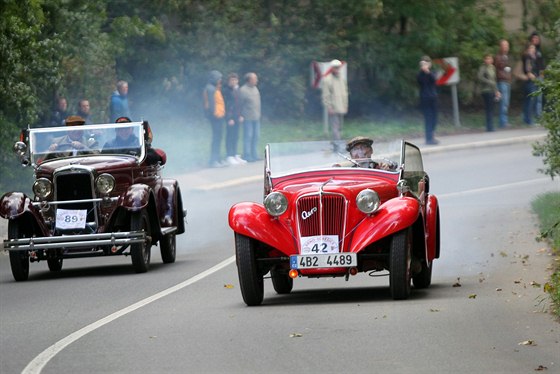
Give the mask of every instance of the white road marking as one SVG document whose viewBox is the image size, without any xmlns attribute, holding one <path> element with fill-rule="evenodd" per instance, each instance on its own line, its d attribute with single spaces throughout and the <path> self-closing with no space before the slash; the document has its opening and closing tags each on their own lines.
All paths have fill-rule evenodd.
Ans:
<svg viewBox="0 0 560 374">
<path fill-rule="evenodd" d="M 449 193 L 441 194 L 435 193 L 435 195 L 438 199 L 476 194 L 480 193 L 493 191 L 497 191 L 535 184 L 539 184 L 546 181 L 550 182 L 552 178 L 538 178 L 540 179 L 535 179 L 516 182 L 493 186 L 484 187 L 475 189 L 468 190 Z"/>
<path fill-rule="evenodd" d="M 99 320 L 88 325 L 58 341 L 46 349 L 32 360 L 23 370 L 21 374 L 35 374 L 40 373 L 45 366 L 49 361 L 66 347 L 87 334 L 113 321 L 138 309 L 195 283 L 235 262 L 235 256 L 233 256 L 187 280 L 167 289 L 157 293 L 138 302 L 109 315 Z"/>
</svg>

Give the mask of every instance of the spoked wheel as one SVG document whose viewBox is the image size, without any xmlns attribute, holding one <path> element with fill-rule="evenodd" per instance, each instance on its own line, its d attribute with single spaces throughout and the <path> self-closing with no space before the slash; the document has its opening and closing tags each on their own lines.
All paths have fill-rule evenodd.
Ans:
<svg viewBox="0 0 560 374">
<path fill-rule="evenodd" d="M 61 271 L 63 263 L 63 259 L 62 257 L 59 257 L 55 258 L 48 258 L 47 261 L 48 267 L 51 272 L 57 272 Z"/>
<path fill-rule="evenodd" d="M 411 263 L 412 239 L 410 229 L 406 229 L 393 235 L 390 251 L 389 270 L 391 296 L 396 300 L 407 299 L 410 294 L 411 272 Z"/>
<path fill-rule="evenodd" d="M 413 276 L 412 280 L 415 288 L 420 289 L 429 287 L 431 283 L 432 273 L 433 261 L 427 264 L 426 261 L 422 261 L 422 267 L 421 272 Z"/>
<path fill-rule="evenodd" d="M 254 306 L 262 304 L 264 293 L 264 286 L 263 277 L 257 266 L 255 255 L 255 244 L 250 238 L 236 233 L 235 238 L 237 265 L 241 291 L 244 302 L 249 306 Z"/>
<path fill-rule="evenodd" d="M 130 252 L 134 269 L 137 273 L 143 273 L 148 271 L 151 253 L 151 237 L 148 214 L 143 210 L 141 211 L 132 213 L 131 217 L 130 228 L 131 231 L 144 231 L 146 235 L 146 239 L 144 242 L 131 244 L 131 248 Z"/>
<path fill-rule="evenodd" d="M 286 272 L 282 272 L 279 270 L 271 270 L 271 277 L 274 290 L 279 294 L 286 294 L 290 293 L 293 287 L 293 280 Z"/>
<path fill-rule="evenodd" d="M 13 276 L 16 281 L 24 281 L 28 279 L 29 273 L 29 254 L 25 251 L 9 251 L 10 264 Z M 26 230 L 20 222 L 15 220 L 10 220 L 8 224 L 8 239 L 30 238 L 33 235 L 29 229 Z"/>
<path fill-rule="evenodd" d="M 160 250 L 163 263 L 174 263 L 176 258 L 176 234 L 166 234 L 160 241 Z"/>
</svg>

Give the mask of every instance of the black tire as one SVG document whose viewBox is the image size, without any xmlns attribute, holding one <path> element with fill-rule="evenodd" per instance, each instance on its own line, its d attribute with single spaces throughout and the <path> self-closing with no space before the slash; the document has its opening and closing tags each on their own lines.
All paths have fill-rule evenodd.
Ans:
<svg viewBox="0 0 560 374">
<path fill-rule="evenodd" d="M 236 254 L 239 280 L 242 296 L 245 303 L 249 306 L 254 306 L 262 304 L 264 293 L 264 286 L 263 277 L 257 266 L 255 255 L 255 244 L 250 238 L 236 233 L 235 236 Z"/>
<path fill-rule="evenodd" d="M 176 234 L 167 234 L 162 237 L 160 241 L 160 250 L 163 263 L 174 263 L 176 258 Z"/>
<path fill-rule="evenodd" d="M 413 280 L 414 287 L 418 289 L 427 288 L 431 285 L 433 262 L 428 263 L 427 265 L 426 261 L 422 261 L 422 268 L 421 272 L 413 276 L 412 280 Z"/>
<path fill-rule="evenodd" d="M 278 270 L 271 270 L 271 277 L 274 290 L 279 294 L 289 294 L 293 287 L 293 280 L 286 272 L 282 272 Z"/>
<path fill-rule="evenodd" d="M 29 273 L 29 256 L 28 252 L 16 251 L 9 251 L 9 254 L 11 269 L 15 281 L 24 281 L 28 279 Z M 29 230 L 25 230 L 23 226 L 21 226 L 19 221 L 10 220 L 8 224 L 8 239 L 28 238 L 32 236 L 31 232 Z"/>
<path fill-rule="evenodd" d="M 134 269 L 137 273 L 144 273 L 148 271 L 150 262 L 151 252 L 151 235 L 150 231 L 149 218 L 146 212 L 143 210 L 140 212 L 135 212 L 131 214 L 130 231 L 144 231 L 146 234 L 146 239 L 144 242 L 131 244 L 131 248 L 130 252 Z"/>
<path fill-rule="evenodd" d="M 55 258 L 48 258 L 47 261 L 48 267 L 51 272 L 57 272 L 61 271 L 63 263 L 63 259 L 62 257 L 59 257 Z"/>
<path fill-rule="evenodd" d="M 406 299 L 410 296 L 411 273 L 411 263 L 412 247 L 410 231 L 408 228 L 393 235 L 391 243 L 390 254 L 390 274 L 389 274 L 391 294 L 394 300 L 401 300 Z"/>
</svg>

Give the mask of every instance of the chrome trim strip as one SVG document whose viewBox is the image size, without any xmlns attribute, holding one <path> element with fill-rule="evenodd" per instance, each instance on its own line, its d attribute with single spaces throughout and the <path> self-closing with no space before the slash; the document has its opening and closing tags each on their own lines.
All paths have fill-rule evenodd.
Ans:
<svg viewBox="0 0 560 374">
<path fill-rule="evenodd" d="M 137 243 L 143 243 L 146 239 L 146 233 L 143 231 L 135 231 L 131 232 L 119 232 L 95 234 L 86 234 L 40 237 L 12 239 L 3 240 L 3 249 L 15 251 L 22 250 L 47 249 L 54 248 L 71 247 L 75 248 L 80 247 L 96 247 L 104 245 L 123 245 Z"/>
</svg>

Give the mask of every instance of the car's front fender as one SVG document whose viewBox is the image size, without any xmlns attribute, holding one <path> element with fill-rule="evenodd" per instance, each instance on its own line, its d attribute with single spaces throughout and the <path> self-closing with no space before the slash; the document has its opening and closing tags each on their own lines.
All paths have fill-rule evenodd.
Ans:
<svg viewBox="0 0 560 374">
<path fill-rule="evenodd" d="M 40 230 L 43 235 L 48 235 L 48 229 L 45 227 L 42 216 L 38 209 L 33 204 L 30 198 L 25 194 L 21 192 L 9 192 L 0 197 L 0 217 L 7 219 L 14 220 L 27 216 L 29 218 L 34 222 L 35 230 Z"/>
<path fill-rule="evenodd" d="M 390 235 L 413 225 L 420 213 L 420 203 L 416 199 L 408 197 L 401 197 L 390 200 L 382 205 L 376 213 L 363 220 L 356 228 L 353 235 L 349 250 L 351 252 L 358 252 L 372 243 Z"/>
<path fill-rule="evenodd" d="M 231 207 L 228 218 L 230 227 L 235 232 L 262 242 L 288 255 L 293 254 L 297 254 L 297 245 L 293 235 L 287 226 L 283 225 L 279 219 L 275 218 L 268 214 L 263 206 L 259 204 L 250 202 L 242 202 Z"/>
<path fill-rule="evenodd" d="M 433 194 L 428 196 L 426 211 L 426 231 L 427 253 L 427 257 L 429 261 L 433 260 L 435 258 L 439 258 L 440 253 L 440 235 L 439 231 L 440 227 L 438 199 Z"/>
<path fill-rule="evenodd" d="M 118 202 L 118 206 L 122 207 L 129 211 L 139 211 L 147 207 L 150 199 L 150 187 L 144 184 L 132 184 L 127 190 L 124 194 L 120 196 Z"/>
</svg>

